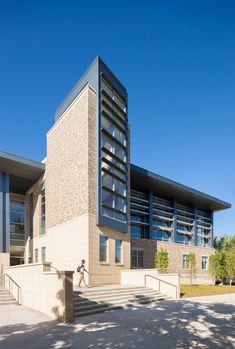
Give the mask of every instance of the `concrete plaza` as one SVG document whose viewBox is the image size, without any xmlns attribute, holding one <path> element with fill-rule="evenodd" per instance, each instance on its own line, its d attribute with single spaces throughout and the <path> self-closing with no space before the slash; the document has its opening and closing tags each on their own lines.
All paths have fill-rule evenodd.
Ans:
<svg viewBox="0 0 235 349">
<path fill-rule="evenodd" d="M 146 348 L 168 349 L 191 348 L 221 348 L 226 349 L 235 348 L 235 294 L 177 300 L 162 301 L 150 306 L 144 306 L 104 313 L 78 319 L 73 324 L 65 324 L 54 321 L 42 314 L 22 306 L 10 305 L 0 305 L 0 348 L 5 349 L 38 349 L 51 348 L 55 349 L 66 348 L 74 349 L 97 348 L 125 348 L 129 349 Z"/>
</svg>

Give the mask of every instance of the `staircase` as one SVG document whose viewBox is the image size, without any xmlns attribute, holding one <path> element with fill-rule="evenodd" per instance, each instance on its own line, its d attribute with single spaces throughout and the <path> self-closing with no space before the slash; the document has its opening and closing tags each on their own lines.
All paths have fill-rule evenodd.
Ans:
<svg viewBox="0 0 235 349">
<path fill-rule="evenodd" d="M 110 286 L 106 286 L 86 288 L 79 289 L 74 287 L 74 315 L 75 317 L 94 314 L 108 311 L 118 309 L 129 307 L 134 307 L 149 303 L 154 303 L 157 301 L 168 299 L 171 298 L 157 291 L 147 287 L 129 286 L 115 285 Z"/>
<path fill-rule="evenodd" d="M 0 305 L 17 304 L 18 304 L 15 298 L 6 290 L 5 290 L 3 282 L 1 282 L 0 285 Z"/>
</svg>

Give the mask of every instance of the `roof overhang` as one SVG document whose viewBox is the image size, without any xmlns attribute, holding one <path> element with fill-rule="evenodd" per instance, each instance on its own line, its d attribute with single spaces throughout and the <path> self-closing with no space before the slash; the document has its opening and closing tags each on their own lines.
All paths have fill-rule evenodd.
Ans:
<svg viewBox="0 0 235 349">
<path fill-rule="evenodd" d="M 157 196 L 161 196 L 167 199 L 176 199 L 182 203 L 192 206 L 196 206 L 199 208 L 212 211 L 217 211 L 229 208 L 231 208 L 231 204 L 228 203 L 196 190 L 181 184 L 139 167 L 131 164 L 131 188 L 142 191 L 153 191 Z"/>
<path fill-rule="evenodd" d="M 11 154 L 4 152 L 0 152 L 0 172 L 4 172 L 9 174 L 10 180 L 10 191 L 17 193 L 23 193 L 31 187 L 41 176 L 45 170 L 45 164 L 27 159 Z"/>
</svg>

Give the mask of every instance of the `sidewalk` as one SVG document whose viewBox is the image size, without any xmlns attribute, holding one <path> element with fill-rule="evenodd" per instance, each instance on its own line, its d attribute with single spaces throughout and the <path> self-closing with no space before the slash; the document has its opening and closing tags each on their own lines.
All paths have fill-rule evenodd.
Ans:
<svg viewBox="0 0 235 349">
<path fill-rule="evenodd" d="M 125 310 L 121 310 L 80 318 L 71 324 L 65 324 L 54 321 L 40 313 L 18 305 L 0 306 L 0 343 L 2 349 L 47 349 L 51 348 L 56 349 L 64 348 L 75 349 L 97 348 L 114 349 L 178 349 L 182 348 L 189 349 L 199 348 L 220 349 L 229 349 L 235 348 L 235 295 L 202 297 L 195 299 L 162 301 L 153 306 L 146 306 Z M 226 299 L 231 303 L 225 303 Z"/>
</svg>

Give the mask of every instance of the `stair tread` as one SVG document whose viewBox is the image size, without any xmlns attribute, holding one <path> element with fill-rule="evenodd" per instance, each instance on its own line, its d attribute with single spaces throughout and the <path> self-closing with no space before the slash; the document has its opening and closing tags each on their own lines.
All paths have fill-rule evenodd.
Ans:
<svg viewBox="0 0 235 349">
<path fill-rule="evenodd" d="M 74 296 L 77 297 L 85 298 L 98 297 L 103 297 L 105 295 L 114 295 L 119 294 L 117 295 L 128 294 L 141 294 L 145 293 L 158 292 L 158 291 L 151 289 L 143 289 L 141 290 L 123 291 L 122 292 L 118 291 L 112 292 L 95 292 L 91 294 L 81 293 L 79 294 L 74 292 Z"/>
<path fill-rule="evenodd" d="M 120 304 L 124 306 L 129 303 L 141 304 L 142 303 L 152 302 L 162 300 L 167 298 L 166 295 L 161 295 L 161 296 L 149 298 L 145 298 L 137 299 L 131 298 L 124 300 L 120 299 L 116 300 L 114 300 L 111 302 L 96 302 L 92 304 L 81 305 L 77 304 L 74 305 L 74 309 L 86 309 L 93 308 L 105 305 L 109 306 L 110 305 L 115 305 Z"/>
<path fill-rule="evenodd" d="M 151 298 L 158 297 L 164 295 L 161 293 L 152 293 L 150 294 L 143 294 L 133 295 L 135 294 L 117 295 L 112 297 L 94 298 L 75 298 L 73 303 L 80 304 L 87 302 L 94 302 L 111 301 L 116 299 L 121 300 L 130 299 L 134 299 Z"/>
</svg>

